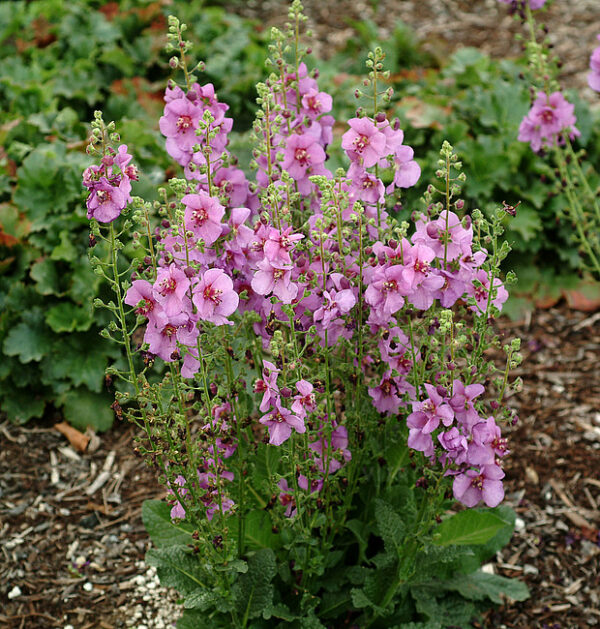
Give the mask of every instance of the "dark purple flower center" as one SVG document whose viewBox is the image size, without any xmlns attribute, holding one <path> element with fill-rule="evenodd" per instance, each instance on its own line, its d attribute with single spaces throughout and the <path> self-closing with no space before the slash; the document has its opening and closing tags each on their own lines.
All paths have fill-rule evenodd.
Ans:
<svg viewBox="0 0 600 629">
<path fill-rule="evenodd" d="M 170 338 L 175 334 L 176 334 L 177 329 L 174 325 L 170 324 L 167 324 L 163 330 L 162 333 L 169 338 Z"/>
<path fill-rule="evenodd" d="M 308 166 L 310 163 L 309 154 L 305 148 L 297 148 L 294 153 L 295 160 L 299 162 L 303 166 Z"/>
<path fill-rule="evenodd" d="M 425 275 L 429 274 L 430 266 L 428 262 L 417 259 L 414 264 L 414 268 L 415 272 L 419 273 L 423 273 Z"/>
<path fill-rule="evenodd" d="M 145 298 L 140 301 L 136 310 L 135 309 L 136 314 L 146 315 L 154 309 L 154 303 L 152 300 Z"/>
<path fill-rule="evenodd" d="M 207 286 L 204 290 L 203 295 L 204 299 L 208 301 L 212 301 L 216 305 L 220 304 L 222 299 L 218 296 L 222 294 L 222 291 L 216 289 L 211 286 Z"/>
<path fill-rule="evenodd" d="M 356 152 L 361 153 L 369 144 L 369 139 L 367 136 L 360 134 L 353 140 L 353 144 L 355 148 Z"/>
<path fill-rule="evenodd" d="M 169 277 L 162 280 L 159 285 L 159 291 L 161 295 L 165 296 L 174 292 L 175 292 L 177 285 L 176 279 Z"/>
<path fill-rule="evenodd" d="M 199 208 L 197 209 L 193 209 L 192 214 L 192 220 L 195 225 L 200 226 L 208 219 L 208 215 L 207 211 L 203 208 Z"/>
<path fill-rule="evenodd" d="M 384 292 L 397 291 L 398 288 L 397 283 L 395 280 L 388 280 L 383 283 L 382 288 Z"/>
<path fill-rule="evenodd" d="M 98 200 L 101 204 L 103 203 L 110 202 L 111 200 L 111 195 L 109 191 L 105 190 L 98 190 L 97 195 Z"/>
<path fill-rule="evenodd" d="M 186 132 L 193 124 L 192 118 L 188 115 L 181 115 L 178 119 L 176 124 L 178 131 Z"/>
<path fill-rule="evenodd" d="M 480 474 L 472 479 L 471 484 L 471 486 L 481 491 L 483 489 L 484 477 L 484 476 Z"/>
</svg>

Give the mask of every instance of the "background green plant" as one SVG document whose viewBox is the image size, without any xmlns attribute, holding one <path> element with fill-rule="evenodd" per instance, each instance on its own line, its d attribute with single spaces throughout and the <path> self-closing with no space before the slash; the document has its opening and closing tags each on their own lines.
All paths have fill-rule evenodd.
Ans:
<svg viewBox="0 0 600 629">
<path fill-rule="evenodd" d="M 105 288 L 88 266 L 88 222 L 85 217 L 81 172 L 89 164 L 84 152 L 87 129 L 84 123 L 100 105 L 112 119 L 119 120 L 123 141 L 135 144 L 135 156 L 147 183 L 138 185 L 135 192 L 149 198 L 153 184 L 166 180 L 169 164 L 157 126 L 168 71 L 162 54 L 166 8 L 161 3 L 135 0 L 104 4 L 88 0 L 69 4 L 58 0 L 0 3 L 0 146 L 0 341 L 3 357 L 0 367 L 0 407 L 11 420 L 21 423 L 57 407 L 72 424 L 82 428 L 90 424 L 103 431 L 113 423 L 109 395 L 104 390 L 104 369 L 118 358 L 119 350 L 99 337 L 99 331 L 106 323 L 101 314 L 91 312 L 94 297 L 102 297 Z M 206 79 L 213 82 L 239 119 L 250 121 L 253 111 L 253 88 L 262 67 L 263 46 L 258 45 L 262 37 L 253 23 L 226 12 L 222 7 L 204 7 L 201 13 L 193 3 L 178 2 L 177 10 L 188 19 L 195 41 L 202 42 L 197 56 L 207 58 Z"/>
<path fill-rule="evenodd" d="M 263 26 L 234 14 L 240 2 L 174 2 L 168 7 L 150 0 L 124 0 L 108 3 L 90 0 L 66 3 L 61 0 L 0 2 L 0 341 L 0 408 L 14 421 L 23 422 L 57 408 L 75 425 L 107 428 L 112 421 L 104 389 L 103 370 L 119 353 L 97 335 L 106 322 L 90 309 L 94 297 L 103 295 L 104 287 L 87 265 L 88 233 L 80 177 L 85 164 L 86 121 L 100 105 L 108 119 L 117 121 L 123 141 L 130 144 L 144 176 L 133 192 L 150 200 L 152 187 L 177 173 L 166 155 L 157 127 L 168 70 L 162 52 L 167 12 L 176 12 L 189 26 L 189 38 L 198 43 L 194 55 L 207 61 L 204 82 L 213 82 L 221 100 L 228 103 L 236 125 L 231 139 L 242 162 L 251 160 L 246 135 L 255 110 L 254 84 L 264 75 L 265 42 L 268 35 Z M 518 126 L 530 103 L 527 85 L 518 77 L 525 66 L 522 61 L 494 61 L 475 49 L 459 49 L 444 65 L 425 51 L 407 26 L 399 22 L 383 46 L 396 92 L 393 106 L 424 173 L 433 173 L 438 156 L 435 148 L 446 138 L 455 146 L 471 176 L 463 188 L 467 206 L 489 211 L 500 201 L 521 202 L 516 219 L 507 224 L 506 237 L 514 244 L 511 259 L 519 275 L 518 293 L 559 294 L 561 287 L 578 280 L 580 261 L 569 220 L 564 218 L 565 202 L 552 182 L 553 174 L 545 159 L 534 155 L 527 144 L 516 141 Z M 370 48 L 379 35 L 373 22 L 352 22 L 356 36 L 319 66 L 323 88 L 333 93 L 336 119 L 352 116 L 358 104 L 351 94 L 362 69 L 357 51 Z M 581 133 L 578 144 L 586 149 L 588 164 L 600 161 L 599 114 L 571 92 Z M 422 208 L 418 199 L 428 181 L 405 193 L 402 213 Z M 339 139 L 331 148 L 332 168 L 340 161 Z"/>
</svg>

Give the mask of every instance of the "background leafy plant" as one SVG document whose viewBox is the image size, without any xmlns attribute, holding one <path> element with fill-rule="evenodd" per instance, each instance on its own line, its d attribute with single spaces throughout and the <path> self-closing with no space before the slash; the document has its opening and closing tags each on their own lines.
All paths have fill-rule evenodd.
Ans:
<svg viewBox="0 0 600 629">
<path fill-rule="evenodd" d="M 0 7 L 0 58 L 3 64 L 0 86 L 0 345 L 4 357 L 0 367 L 0 407 L 12 421 L 23 423 L 53 407 L 59 408 L 70 422 L 82 428 L 90 424 L 103 431 L 112 424 L 109 396 L 104 390 L 104 370 L 119 357 L 119 351 L 98 336 L 106 322 L 100 314 L 91 312 L 94 297 L 103 297 L 103 282 L 88 269 L 88 225 L 84 215 L 81 172 L 88 164 L 83 150 L 87 131 L 84 122 L 101 103 L 111 118 L 121 121 L 122 139 L 135 138 L 136 160 L 144 171 L 146 184 L 140 184 L 135 191 L 149 199 L 153 184 L 166 180 L 169 165 L 156 124 L 162 105 L 162 93 L 167 74 L 162 52 L 166 9 L 161 3 L 133 0 L 103 4 L 90 0 L 67 4 L 59 0 L 1 3 Z M 208 57 L 207 74 L 242 120 L 252 117 L 252 89 L 262 65 L 261 37 L 253 23 L 227 13 L 223 7 L 205 7 L 180 2 L 177 10 L 190 14 L 196 40 L 203 43 L 198 55 Z"/>
</svg>

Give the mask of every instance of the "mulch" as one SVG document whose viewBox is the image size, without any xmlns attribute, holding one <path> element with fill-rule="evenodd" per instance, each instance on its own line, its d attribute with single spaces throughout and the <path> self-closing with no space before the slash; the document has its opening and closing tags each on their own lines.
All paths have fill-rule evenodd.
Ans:
<svg viewBox="0 0 600 629">
<path fill-rule="evenodd" d="M 149 543 L 140 518 L 142 501 L 163 496 L 154 474 L 132 451 L 133 427 L 121 424 L 90 442 L 92 452 L 78 453 L 52 425 L 59 417 L 21 427 L 0 423 L 0 626 L 9 629 L 65 628 L 69 625 L 75 629 L 141 627 L 149 629 L 169 626 L 160 607 L 173 607 L 174 594 L 157 587 L 155 576 L 142 565 Z M 523 378 L 523 389 L 506 400 L 519 412 L 519 424 L 507 430 L 512 452 L 507 461 L 506 500 L 518 513 L 517 529 L 511 542 L 486 569 L 525 581 L 533 594 L 528 601 L 507 604 L 488 614 L 486 626 L 497 628 L 564 628 L 589 627 L 600 623 L 600 369 L 600 314 L 575 312 L 563 303 L 551 309 L 534 312 L 528 320 L 517 324 L 501 319 L 498 326 L 508 337 L 521 336 L 525 360 L 516 374 Z"/>
</svg>

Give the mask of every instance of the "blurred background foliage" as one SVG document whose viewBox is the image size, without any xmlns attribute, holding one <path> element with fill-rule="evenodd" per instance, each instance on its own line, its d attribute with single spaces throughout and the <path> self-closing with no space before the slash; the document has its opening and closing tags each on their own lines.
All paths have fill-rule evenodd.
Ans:
<svg viewBox="0 0 600 629">
<path fill-rule="evenodd" d="M 87 261 L 88 232 L 80 173 L 90 163 L 85 151 L 87 124 L 96 109 L 104 109 L 105 119 L 116 121 L 123 142 L 129 144 L 143 175 L 133 193 L 152 199 L 156 185 L 179 173 L 167 157 L 157 128 L 163 105 L 162 96 L 169 73 L 164 47 L 167 15 L 171 12 L 188 24 L 195 58 L 207 62 L 202 82 L 212 82 L 234 121 L 231 148 L 245 165 L 251 156 L 248 133 L 255 110 L 255 83 L 264 78 L 268 33 L 263 24 L 236 15 L 237 1 L 206 2 L 125 0 L 119 2 L 36 0 L 0 3 L 0 299 L 0 410 L 16 423 L 59 413 L 74 425 L 105 430 L 112 424 L 111 397 L 104 380 L 105 366 L 121 359 L 119 349 L 99 336 L 105 314 L 91 310 L 94 297 L 103 295 L 105 288 L 91 270 Z M 356 34 L 325 61 L 309 60 L 319 68 L 321 88 L 333 93 L 338 134 L 330 150 L 331 168 L 343 163 L 339 142 L 345 123 L 360 103 L 352 96 L 361 79 L 366 52 L 378 43 L 384 47 L 395 93 L 390 114 L 398 117 L 424 173 L 421 181 L 402 198 L 401 216 L 423 208 L 420 198 L 428 182 L 433 182 L 439 148 L 445 138 L 456 147 L 469 178 L 464 188 L 467 207 L 491 211 L 505 200 L 512 206 L 521 201 L 517 218 L 507 222 L 507 237 L 515 247 L 510 263 L 521 277 L 511 306 L 514 314 L 527 305 L 522 296 L 550 297 L 579 279 L 580 263 L 568 220 L 563 218 L 565 207 L 545 160 L 516 140 L 519 123 L 529 107 L 529 91 L 521 78 L 523 61 L 494 61 L 474 49 L 460 49 L 443 62 L 426 53 L 407 24 L 397 23 L 388 41 L 378 42 L 378 26 L 368 21 L 350 23 Z M 589 162 L 599 163 L 600 151 L 598 117 L 576 93 L 568 96 L 576 105 L 581 147 L 586 148 Z"/>
</svg>

